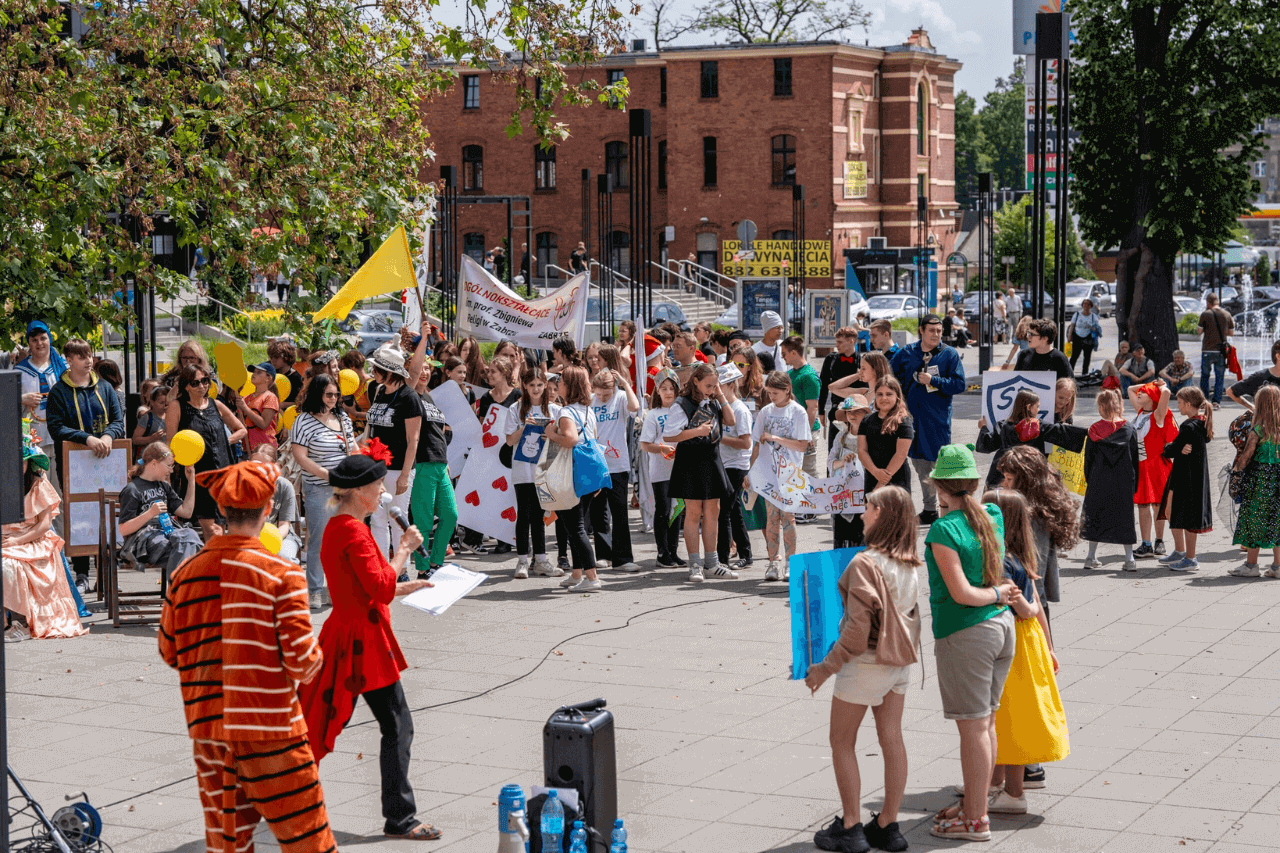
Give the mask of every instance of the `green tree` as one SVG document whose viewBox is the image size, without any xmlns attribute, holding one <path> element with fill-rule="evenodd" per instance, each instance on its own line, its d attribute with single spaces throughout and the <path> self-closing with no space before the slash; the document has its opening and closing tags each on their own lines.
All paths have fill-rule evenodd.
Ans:
<svg viewBox="0 0 1280 853">
<path fill-rule="evenodd" d="M 1025 276 L 1028 239 L 1028 219 L 1026 212 L 1032 202 L 1030 196 L 1025 196 L 1017 202 L 1005 204 L 993 217 L 995 232 L 993 242 L 997 276 L 1003 281 L 1005 270 L 1004 265 L 999 263 L 1000 259 L 1007 256 L 1013 257 L 1016 261 L 1009 266 L 1009 280 L 1015 288 L 1022 289 Z M 1073 223 L 1068 220 L 1066 262 L 1067 266 L 1066 280 L 1087 275 L 1088 269 L 1084 262 L 1083 251 Z M 1045 262 L 1045 282 L 1053 283 L 1056 267 L 1055 253 L 1056 237 L 1051 222 L 1046 231 Z"/>
<path fill-rule="evenodd" d="M 974 206 L 971 190 L 976 193 L 976 174 L 992 170 L 987 141 L 979 118 L 975 99 L 962 89 L 956 96 L 955 113 L 956 200 L 962 209 L 970 209 Z"/>
<path fill-rule="evenodd" d="M 833 37 L 855 28 L 866 28 L 870 21 L 870 15 L 857 0 L 708 0 L 693 13 L 691 29 L 747 42 L 769 43 L 814 40 Z"/>
<path fill-rule="evenodd" d="M 15 335 L 31 315 L 55 320 L 62 339 L 120 319 L 121 309 L 111 295 L 128 278 L 166 298 L 185 282 L 188 252 L 201 247 L 210 263 L 201 276 L 232 295 L 251 270 L 282 270 L 316 287 L 344 279 L 366 250 L 397 224 L 417 225 L 432 200 L 431 147 L 420 109 L 423 101 L 455 84 L 459 65 L 486 66 L 517 87 L 518 107 L 507 130 L 553 142 L 567 135 L 567 126 L 554 120 L 556 109 L 627 94 L 624 86 L 606 90 L 572 70 L 614 49 L 625 22 L 613 0 L 578 0 L 570 4 L 532 4 L 524 0 L 470 0 L 462 26 L 443 26 L 432 17 L 438 0 L 297 0 L 291 3 L 232 0 L 110 0 L 73 6 L 50 0 L 7 0 L 0 9 L 0 304 L 0 337 Z M 156 262 L 152 237 L 171 233 L 183 259 L 168 269 Z"/>
<path fill-rule="evenodd" d="M 1081 135 L 1073 151 L 1074 205 L 1090 245 L 1118 248 L 1116 314 L 1123 336 L 1144 343 L 1156 363 L 1166 363 L 1177 345 L 1172 305 L 1174 260 L 1179 251 L 1210 253 L 1222 248 L 1239 214 L 1249 209 L 1258 186 L 1249 177 L 1249 163 L 1256 159 L 1264 140 L 1257 125 L 1280 108 L 1280 30 L 1272 5 L 1262 0 L 1074 0 L 1071 12 L 1079 43 L 1073 48 L 1071 122 Z"/>
<path fill-rule="evenodd" d="M 984 98 L 984 104 L 978 114 L 979 123 L 985 145 L 985 152 L 993 178 L 995 188 L 1023 189 L 1025 164 L 1025 95 L 1023 83 L 1025 64 L 1022 57 L 1017 57 L 1010 77 L 997 79 L 995 86 Z"/>
<path fill-rule="evenodd" d="M 1259 257 L 1256 263 L 1254 271 L 1254 280 L 1255 286 L 1264 287 L 1271 285 L 1271 265 L 1269 255 L 1264 252 Z"/>
</svg>

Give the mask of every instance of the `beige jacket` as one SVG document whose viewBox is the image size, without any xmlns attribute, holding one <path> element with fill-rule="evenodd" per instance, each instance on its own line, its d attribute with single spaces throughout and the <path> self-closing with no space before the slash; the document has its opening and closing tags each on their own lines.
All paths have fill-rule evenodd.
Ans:
<svg viewBox="0 0 1280 853">
<path fill-rule="evenodd" d="M 916 663 L 921 627 L 921 615 L 917 601 L 911 602 L 909 611 L 903 615 L 895 602 L 875 556 L 864 550 L 852 560 L 838 583 L 845 605 L 845 614 L 840 623 L 840 636 L 820 666 L 833 676 L 850 660 L 870 650 L 876 651 L 876 664 L 892 666 L 904 666 Z"/>
</svg>

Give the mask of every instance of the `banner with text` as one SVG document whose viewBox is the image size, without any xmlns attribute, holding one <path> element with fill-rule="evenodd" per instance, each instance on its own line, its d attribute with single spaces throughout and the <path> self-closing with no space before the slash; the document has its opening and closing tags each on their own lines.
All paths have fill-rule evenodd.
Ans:
<svg viewBox="0 0 1280 853">
<path fill-rule="evenodd" d="M 748 277 L 791 276 L 796 274 L 795 241 L 787 239 L 754 240 L 750 253 L 744 251 L 739 240 L 722 240 L 722 273 L 730 277 Z M 803 273 L 804 277 L 831 277 L 831 242 L 826 240 L 805 240 L 803 244 L 804 264 Z"/>
<path fill-rule="evenodd" d="M 459 296 L 458 324 L 459 336 L 473 335 L 480 340 L 495 341 L 511 340 L 518 346 L 548 350 L 556 337 L 567 335 L 581 348 L 584 344 L 589 279 L 586 273 L 575 275 L 559 288 L 540 298 L 526 299 L 508 288 L 468 255 L 462 255 L 462 283 Z"/>
<path fill-rule="evenodd" d="M 770 443 L 761 447 L 761 451 L 749 473 L 749 487 L 760 496 L 785 512 L 813 514 L 846 513 L 861 513 L 865 507 L 864 471 L 857 465 L 846 475 L 820 479 L 805 474 L 801 468 L 790 461 L 776 444 Z"/>
</svg>

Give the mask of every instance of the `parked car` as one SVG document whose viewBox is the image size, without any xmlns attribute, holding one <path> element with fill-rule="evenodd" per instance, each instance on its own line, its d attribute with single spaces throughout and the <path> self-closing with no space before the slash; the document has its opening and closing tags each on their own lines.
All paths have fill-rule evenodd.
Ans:
<svg viewBox="0 0 1280 853">
<path fill-rule="evenodd" d="M 1262 306 L 1268 305 L 1280 299 L 1280 288 L 1268 287 L 1256 287 L 1244 292 L 1237 293 L 1230 298 L 1225 297 L 1226 288 L 1224 288 L 1224 295 L 1220 303 L 1221 307 L 1233 314 L 1249 311 Z M 1245 301 L 1245 295 L 1249 296 L 1250 302 L 1246 306 Z"/>
<path fill-rule="evenodd" d="M 966 294 L 961 304 L 964 308 L 967 319 L 971 320 L 975 319 L 978 313 L 978 293 L 974 291 Z M 1045 293 L 1045 316 L 1052 318 L 1055 302 L 1051 294 Z M 1030 313 L 1030 299 L 1024 295 L 1019 294 L 1022 304 L 1022 314 Z M 1072 314 L 1069 310 L 1067 318 L 1069 320 Z"/>
<path fill-rule="evenodd" d="M 725 326 L 736 330 L 739 326 L 739 304 L 735 302 L 730 305 L 718 316 L 713 320 L 713 324 Z M 851 326 L 862 313 L 870 313 L 867 301 L 851 291 L 850 314 Z"/>
<path fill-rule="evenodd" d="M 1105 282 L 1076 280 L 1066 284 L 1065 308 L 1067 320 L 1080 310 L 1084 299 L 1088 298 L 1092 301 L 1095 312 L 1104 318 L 1110 316 L 1113 310 L 1113 300 L 1110 292 Z"/>
<path fill-rule="evenodd" d="M 1185 315 L 1192 314 L 1199 316 L 1203 310 L 1200 300 L 1189 296 L 1177 296 L 1173 297 L 1175 322 L 1180 322 Z"/>
<path fill-rule="evenodd" d="M 682 309 L 677 303 L 655 299 L 652 308 L 652 322 L 647 326 L 654 326 L 666 322 L 672 322 L 683 331 L 688 331 L 690 326 Z M 601 303 L 599 297 L 593 296 L 587 298 L 587 321 L 589 333 L 592 324 L 596 325 L 595 335 L 598 335 L 598 328 L 601 317 Z M 631 304 L 624 301 L 616 301 L 613 311 L 613 324 L 626 320 L 635 320 Z"/>
<path fill-rule="evenodd" d="M 1234 315 L 1235 334 L 1241 336 L 1261 336 L 1274 337 L 1280 322 L 1280 300 L 1259 308 Z"/>
<path fill-rule="evenodd" d="M 872 296 L 867 302 L 867 310 L 870 314 L 872 320 L 887 319 L 891 321 L 906 317 L 913 317 L 919 312 L 923 310 L 923 303 L 917 296 L 909 294 L 882 294 Z"/>
<path fill-rule="evenodd" d="M 367 357 L 372 355 L 378 348 L 388 341 L 399 339 L 399 330 L 403 324 L 403 316 L 400 311 L 383 309 L 361 309 L 351 311 L 347 318 L 338 325 L 342 331 L 355 339 L 355 347 Z"/>
</svg>

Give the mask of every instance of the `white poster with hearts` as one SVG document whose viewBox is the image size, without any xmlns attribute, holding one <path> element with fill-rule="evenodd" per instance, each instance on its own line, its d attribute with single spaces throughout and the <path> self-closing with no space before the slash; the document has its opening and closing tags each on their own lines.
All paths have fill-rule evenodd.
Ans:
<svg viewBox="0 0 1280 853">
<path fill-rule="evenodd" d="M 463 471 L 467 452 L 481 440 L 481 426 L 475 415 L 475 411 L 456 382 L 447 381 L 430 392 L 432 400 L 444 415 L 452 431 L 452 436 L 447 449 L 447 459 L 449 471 L 452 477 L 460 476 Z"/>
<path fill-rule="evenodd" d="M 514 544 L 516 515 L 514 490 L 511 480 L 511 470 L 502 465 L 499 456 L 499 449 L 503 439 L 502 430 L 506 423 L 507 409 L 494 404 L 489 410 L 481 426 L 480 438 L 473 445 L 455 491 L 459 524 L 505 543 Z"/>
</svg>

